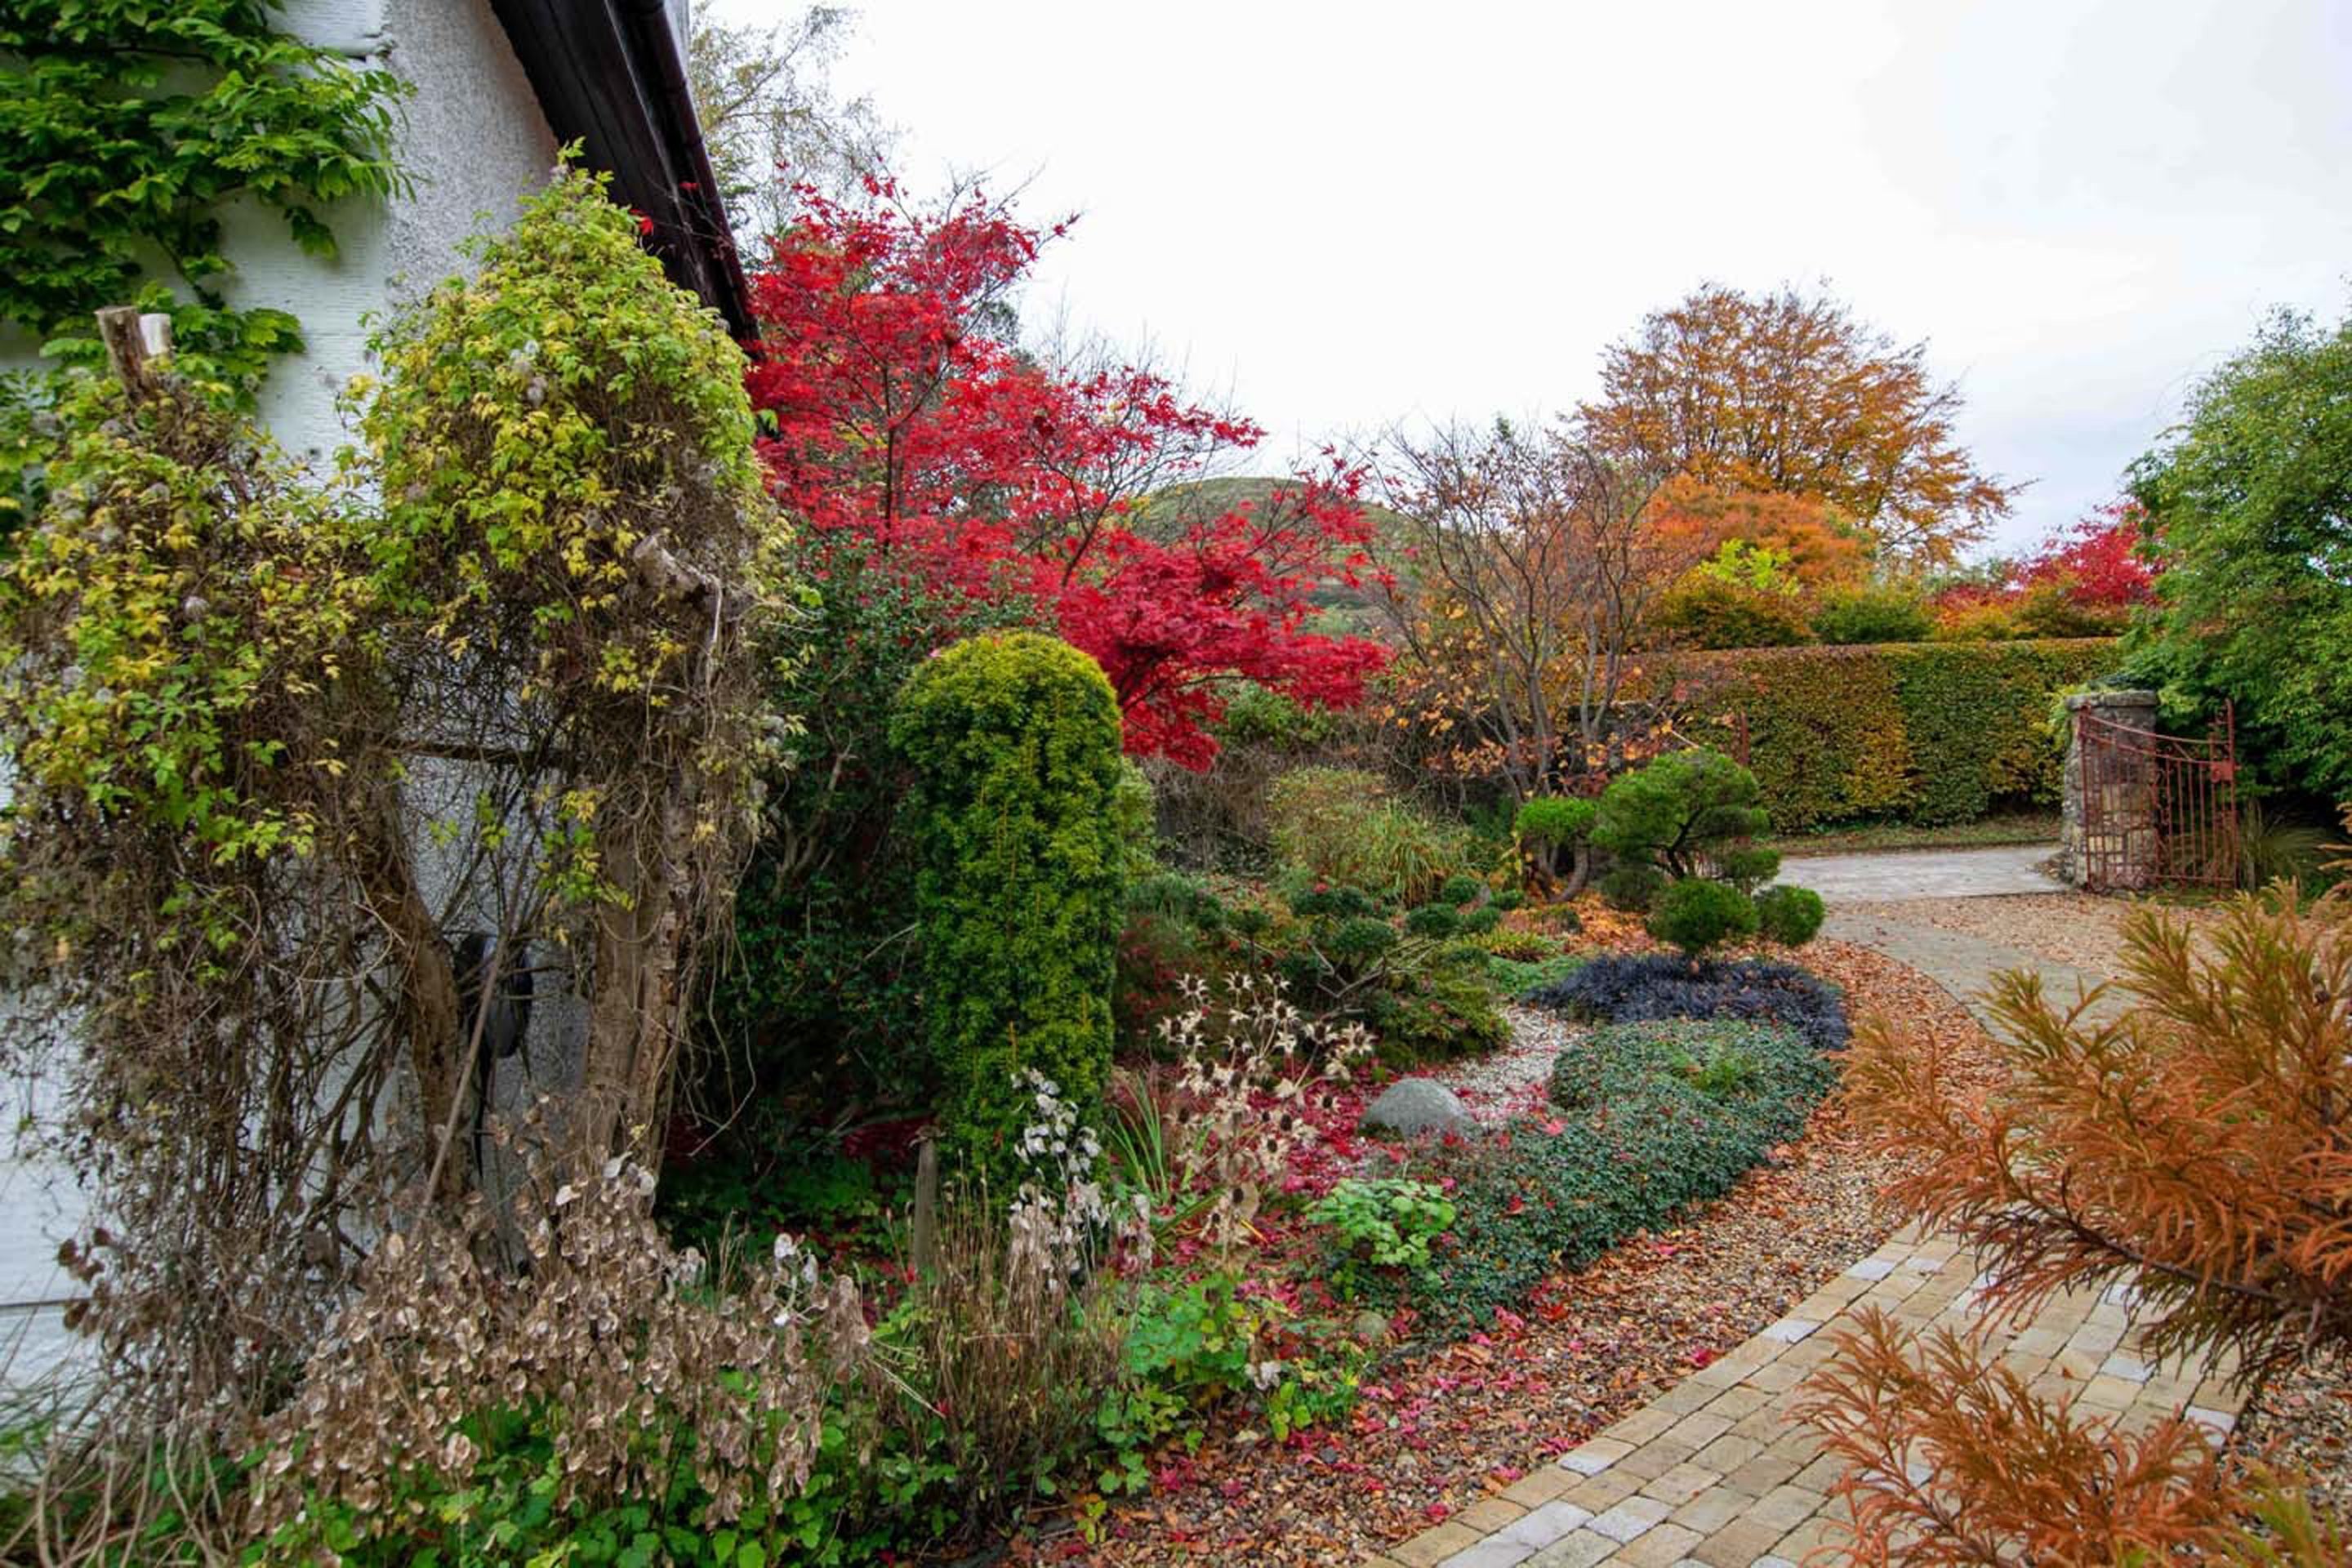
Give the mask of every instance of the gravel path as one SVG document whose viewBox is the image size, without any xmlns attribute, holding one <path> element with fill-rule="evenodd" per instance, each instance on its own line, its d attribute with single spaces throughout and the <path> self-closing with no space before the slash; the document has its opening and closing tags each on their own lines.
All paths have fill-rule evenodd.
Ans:
<svg viewBox="0 0 2352 1568">
<path fill-rule="evenodd" d="M 1588 1034 L 1590 1030 L 1546 1010 L 1509 1003 L 1501 1008 L 1513 1031 L 1511 1044 L 1490 1056 L 1452 1064 L 1426 1075 L 1454 1091 L 1477 1123 L 1493 1126 L 1539 1107 L 1546 1098 L 1553 1065 L 1561 1051 Z"/>
</svg>

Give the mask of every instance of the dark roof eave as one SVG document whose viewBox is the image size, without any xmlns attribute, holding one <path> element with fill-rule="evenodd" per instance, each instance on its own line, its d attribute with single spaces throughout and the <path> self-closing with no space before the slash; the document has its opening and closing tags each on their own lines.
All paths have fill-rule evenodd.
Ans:
<svg viewBox="0 0 2352 1568">
<path fill-rule="evenodd" d="M 558 143 L 579 142 L 587 165 L 610 174 L 612 197 L 652 223 L 645 242 L 674 279 L 719 312 L 739 339 L 755 335 L 748 288 L 695 113 L 685 67 L 662 0 L 490 0 Z"/>
</svg>

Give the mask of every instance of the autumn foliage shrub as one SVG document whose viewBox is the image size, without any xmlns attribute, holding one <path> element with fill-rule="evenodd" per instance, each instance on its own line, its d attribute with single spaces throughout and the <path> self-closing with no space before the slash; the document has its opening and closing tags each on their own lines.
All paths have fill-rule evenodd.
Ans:
<svg viewBox="0 0 2352 1568">
<path fill-rule="evenodd" d="M 1783 831 L 1867 816 L 1936 825 L 1971 821 L 2001 802 L 2054 802 L 2060 783 L 2061 755 L 2048 742 L 2047 718 L 2053 695 L 2105 674 L 2119 662 L 2115 644 L 2103 638 L 1766 649 L 1707 656 L 1692 668 L 1703 690 L 1696 705 L 1697 719 L 1728 737 L 1738 716 L 1746 721 L 1747 764 L 1758 779 L 1772 826 Z"/>
<path fill-rule="evenodd" d="M 1900 585 L 1869 586 L 1831 592 L 1825 595 L 1811 617 L 1811 628 L 1820 642 L 1837 646 L 1919 642 L 1927 639 L 1934 624 L 1918 594 Z"/>
<path fill-rule="evenodd" d="M 1847 1076 L 1859 1122 L 1881 1146 L 1910 1162 L 1888 1195 L 1928 1227 L 1953 1235 L 1978 1258 L 1988 1312 L 2026 1318 L 2063 1291 L 2128 1287 L 2145 1353 L 2201 1364 L 2220 1351 L 2234 1352 L 2242 1381 L 2352 1346 L 2352 904 L 2335 894 L 2309 905 L 2291 897 L 2233 903 L 2206 932 L 2151 908 L 2127 917 L 2119 1016 L 2110 1019 L 2047 994 L 2033 973 L 2003 975 L 1990 998 L 1998 1043 L 1990 1081 L 1951 1059 L 1948 1047 L 1873 1019 L 1860 1031 Z M 2042 1400 L 1998 1364 L 1984 1333 L 1916 1342 L 1882 1318 L 1848 1333 L 1813 1385 L 1810 1415 L 1853 1468 L 1840 1488 L 1853 1505 L 1859 1555 L 1920 1564 L 2020 1561 L 2154 1561 L 2195 1547 L 2229 1561 L 2340 1563 L 2346 1546 L 2277 1488 L 2242 1485 L 2216 1467 L 2203 1435 L 2179 1416 L 2136 1434 Z M 2274 1544 L 2256 1545 L 2241 1523 L 2263 1512 Z"/>
<path fill-rule="evenodd" d="M 1111 1052 L 1111 996 L 1124 865 L 1111 809 L 1120 783 L 1119 714 L 1106 679 L 1087 656 L 1066 644 L 1028 632 L 972 638 L 928 661 L 910 680 L 893 714 L 892 741 L 918 769 L 906 812 L 915 833 L 928 1032 L 947 1088 L 945 1116 L 953 1143 L 983 1164 L 1002 1156 L 1028 1104 L 1018 1080 L 1023 1068 L 1040 1070 L 1076 1103 L 1089 1103 L 1101 1091 Z"/>
<path fill-rule="evenodd" d="M 1798 596 L 1695 573 L 1661 598 L 1650 627 L 1653 637 L 1676 645 L 1704 649 L 1730 649 L 1801 645 L 1815 640 L 1803 600 Z"/>
</svg>

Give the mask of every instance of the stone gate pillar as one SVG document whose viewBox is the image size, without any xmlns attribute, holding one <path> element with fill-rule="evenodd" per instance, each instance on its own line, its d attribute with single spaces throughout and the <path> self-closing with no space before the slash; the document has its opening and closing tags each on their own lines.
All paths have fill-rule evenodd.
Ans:
<svg viewBox="0 0 2352 1568">
<path fill-rule="evenodd" d="M 2059 874 L 2069 884 L 2109 889 L 2139 889 L 2155 886 L 2160 876 L 2156 767 L 2151 749 L 2141 743 L 2095 747 L 2095 757 L 2084 756 L 2082 716 L 2145 733 L 2156 729 L 2158 699 L 2154 691 L 2126 689 L 2079 693 L 2063 700 L 2069 725 L 2063 785 L 2063 828 Z"/>
</svg>

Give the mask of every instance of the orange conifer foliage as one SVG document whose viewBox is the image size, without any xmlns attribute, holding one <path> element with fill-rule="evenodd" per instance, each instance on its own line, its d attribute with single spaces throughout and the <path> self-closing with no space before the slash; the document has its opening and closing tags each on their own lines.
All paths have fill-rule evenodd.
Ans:
<svg viewBox="0 0 2352 1568">
<path fill-rule="evenodd" d="M 1983 1270 L 1987 1324 L 2027 1315 L 2062 1291 L 2128 1284 L 2151 1352 L 2198 1363 L 2230 1349 L 2249 1382 L 2298 1359 L 2352 1349 L 2352 901 L 2340 892 L 2308 903 L 2286 888 L 2235 902 L 2203 933 L 2151 909 L 2128 918 L 2122 1014 L 2102 1017 L 2091 998 L 2060 1005 L 2030 974 L 2003 976 L 1991 999 L 2001 1046 L 1989 1083 L 1875 1019 L 1859 1028 L 1846 1081 L 1858 1121 L 1882 1146 L 1914 1162 L 1888 1194 L 1901 1207 L 1973 1249 Z M 2137 1434 L 2040 1399 L 1994 1358 L 1988 1332 L 1914 1342 L 1883 1319 L 1865 1319 L 1812 1382 L 1806 1414 L 1853 1468 L 1840 1488 L 1853 1506 L 1856 1561 L 1910 1564 L 2156 1562 L 2189 1548 L 2224 1561 L 2314 1564 L 2352 1560 L 2352 1545 L 2270 1479 L 2232 1479 L 2197 1428 L 2179 1416 Z M 2250 1514 L 2265 1522 L 2261 1541 L 2242 1528 Z"/>
</svg>

